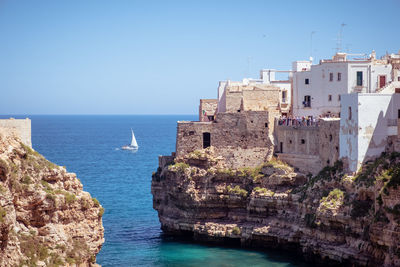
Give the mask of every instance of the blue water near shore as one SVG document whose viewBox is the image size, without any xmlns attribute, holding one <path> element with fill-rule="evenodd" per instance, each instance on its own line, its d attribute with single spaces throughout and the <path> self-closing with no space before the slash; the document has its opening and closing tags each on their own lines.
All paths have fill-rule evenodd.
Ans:
<svg viewBox="0 0 400 267">
<path fill-rule="evenodd" d="M 32 123 L 32 140 L 34 149 L 56 164 L 66 167 L 68 171 L 75 172 L 83 184 L 85 190 L 98 199 L 105 209 L 103 220 L 105 231 L 105 242 L 101 251 L 97 257 L 97 262 L 103 266 L 241 266 L 307 266 L 304 262 L 285 252 L 269 251 L 262 252 L 242 249 L 202 245 L 188 242 L 184 242 L 164 237 L 161 231 L 156 211 L 152 207 L 152 197 L 150 191 L 152 172 L 156 170 L 158 165 L 158 155 L 168 155 L 175 150 L 176 120 L 195 120 L 196 116 L 183 115 L 143 116 L 138 115 L 114 116 L 42 116 L 30 116 Z M 136 153 L 120 150 L 120 147 L 130 142 L 130 127 L 134 130 L 140 148 Z M 12 116 L 16 118 L 24 118 L 27 116 Z M 10 116 L 0 116 L 2 119 Z"/>
</svg>

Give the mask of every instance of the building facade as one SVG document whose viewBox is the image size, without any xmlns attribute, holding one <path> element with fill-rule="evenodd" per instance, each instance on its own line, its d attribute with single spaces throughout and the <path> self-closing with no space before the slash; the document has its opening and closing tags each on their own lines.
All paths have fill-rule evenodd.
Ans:
<svg viewBox="0 0 400 267">
<path fill-rule="evenodd" d="M 356 59 L 349 60 L 347 54 L 343 53 L 338 53 L 330 60 L 322 60 L 318 65 L 312 65 L 308 70 L 306 66 L 303 70 L 295 72 L 293 78 L 293 86 L 294 90 L 293 95 L 294 99 L 293 104 L 294 116 L 331 116 L 340 117 L 340 112 L 341 96 L 345 94 L 356 93 L 375 93 L 392 81 L 392 65 L 386 60 L 377 60 L 373 52 L 368 59 L 354 60 Z"/>
</svg>

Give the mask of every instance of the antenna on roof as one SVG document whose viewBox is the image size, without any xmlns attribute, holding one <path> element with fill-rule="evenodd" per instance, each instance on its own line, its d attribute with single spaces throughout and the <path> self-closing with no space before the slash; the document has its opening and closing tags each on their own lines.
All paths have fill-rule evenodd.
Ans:
<svg viewBox="0 0 400 267">
<path fill-rule="evenodd" d="M 312 31 L 310 35 L 310 59 L 309 57 L 310 61 L 313 61 L 312 52 L 313 54 L 313 41 L 312 43 L 313 39 L 313 34 L 317 33 L 314 31 Z"/>
<path fill-rule="evenodd" d="M 337 46 L 336 50 L 337 54 L 339 52 L 341 52 L 342 48 L 342 37 L 344 25 L 345 27 L 347 24 L 342 23 L 340 29 L 337 40 Z"/>
</svg>

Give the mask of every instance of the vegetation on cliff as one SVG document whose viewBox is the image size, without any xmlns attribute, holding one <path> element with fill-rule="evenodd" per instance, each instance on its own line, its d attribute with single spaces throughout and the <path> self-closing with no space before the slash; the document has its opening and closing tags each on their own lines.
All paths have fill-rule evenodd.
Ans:
<svg viewBox="0 0 400 267">
<path fill-rule="evenodd" d="M 288 165 L 275 159 L 254 168 L 241 168 L 235 169 L 219 166 L 217 160 L 207 162 L 208 158 L 212 158 L 212 153 L 195 152 L 189 157 L 176 159 L 175 164 L 158 170 L 153 177 L 152 190 L 154 198 L 154 207 L 158 210 L 163 229 L 172 232 L 193 231 L 198 236 L 205 236 L 212 240 L 219 238 L 240 238 L 242 245 L 260 244 L 285 247 L 288 242 L 300 247 L 304 254 L 314 254 L 331 260 L 363 265 L 372 264 L 396 265 L 400 263 L 398 244 L 400 216 L 400 200 L 398 192 L 400 181 L 400 153 L 384 154 L 374 161 L 365 164 L 361 170 L 354 176 L 345 173 L 343 163 L 339 161 L 324 168 L 315 176 L 297 173 Z"/>
<path fill-rule="evenodd" d="M 65 168 L 56 165 L 50 162 L 37 152 L 13 138 L 0 136 L 0 266 L 64 266 L 68 264 L 81 264 L 81 266 L 88 266 L 95 263 L 95 256 L 99 251 L 103 242 L 103 229 L 101 217 L 104 210 L 96 200 L 92 199 L 88 193 L 82 190 L 82 185 L 74 174 L 66 172 Z"/>
</svg>

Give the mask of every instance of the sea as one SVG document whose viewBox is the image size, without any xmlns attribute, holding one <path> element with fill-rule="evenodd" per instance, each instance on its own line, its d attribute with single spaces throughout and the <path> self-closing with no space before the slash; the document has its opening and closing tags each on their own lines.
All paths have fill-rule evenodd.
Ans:
<svg viewBox="0 0 400 267">
<path fill-rule="evenodd" d="M 185 240 L 180 240 L 163 235 L 156 211 L 152 208 L 151 181 L 152 173 L 158 168 L 158 155 L 170 155 L 175 149 L 176 125 L 178 120 L 196 120 L 198 116 L 192 115 L 28 115 L 12 116 L 16 118 L 29 117 L 32 121 L 32 138 L 33 148 L 54 163 L 66 167 L 69 172 L 74 172 L 81 181 L 85 190 L 98 199 L 104 208 L 103 223 L 105 230 L 105 241 L 96 261 L 104 267 L 113 266 L 195 266 L 203 267 L 222 266 L 310 266 L 296 256 L 284 251 L 266 250 L 261 251 L 242 249 L 235 247 L 225 247 L 201 244 Z M 135 134 L 139 147 L 137 152 L 121 150 L 122 146 L 131 143 L 131 127 Z M 3 114 L 0 118 L 10 118 Z"/>
</svg>

